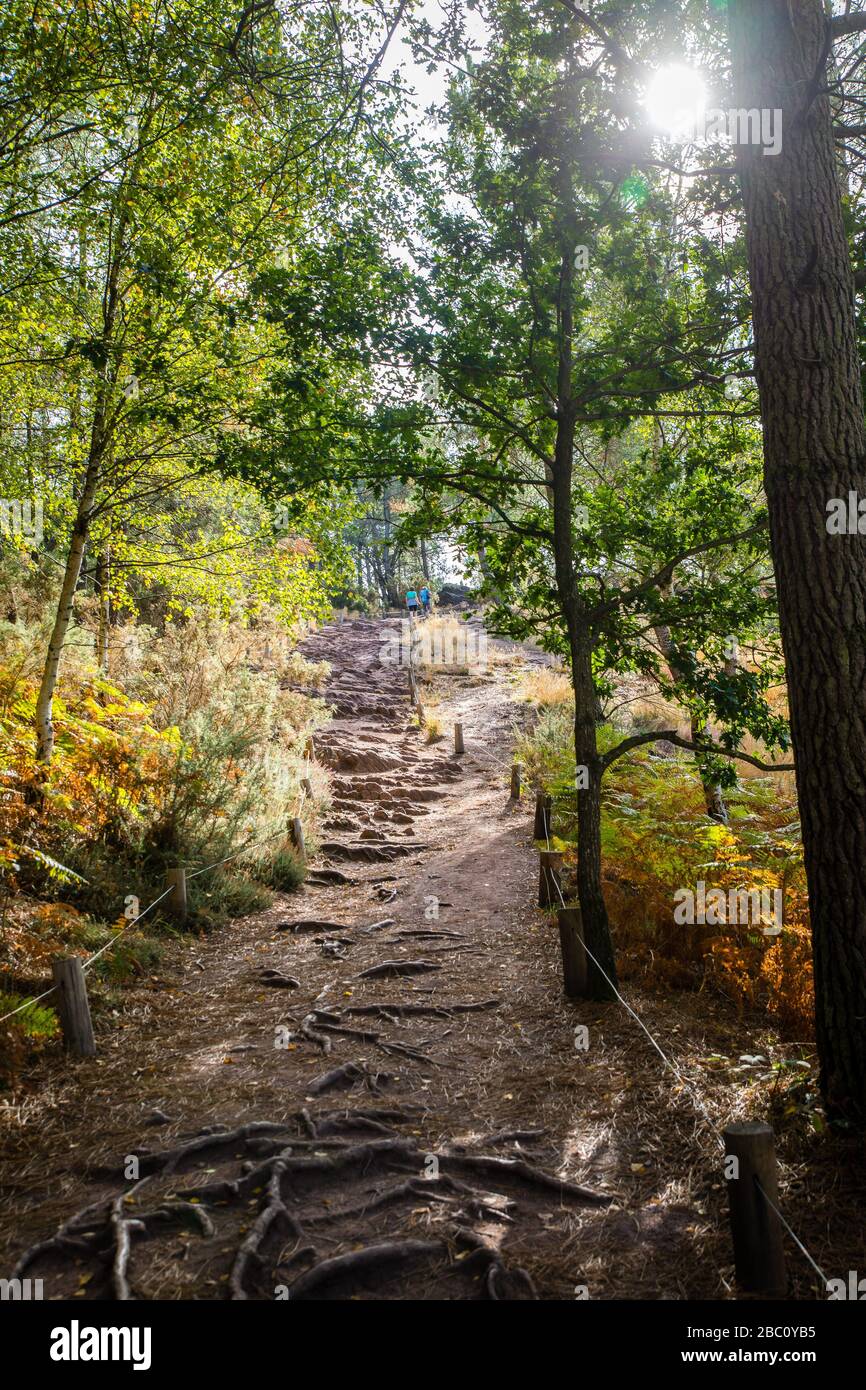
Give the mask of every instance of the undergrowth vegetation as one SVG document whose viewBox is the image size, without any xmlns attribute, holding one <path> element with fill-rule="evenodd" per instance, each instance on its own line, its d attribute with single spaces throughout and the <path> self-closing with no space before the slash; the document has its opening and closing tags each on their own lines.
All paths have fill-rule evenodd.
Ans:
<svg viewBox="0 0 866 1390">
<path fill-rule="evenodd" d="M 198 930 L 269 904 L 272 890 L 289 890 L 303 879 L 303 868 L 287 840 L 288 821 L 300 811 L 300 777 L 312 775 L 314 796 L 303 806 L 307 843 L 315 847 L 317 818 L 328 799 L 326 772 L 303 761 L 307 739 L 329 716 L 320 692 L 328 667 L 304 660 L 280 625 L 266 615 L 252 628 L 212 617 L 165 624 L 162 631 L 133 624 L 113 632 L 109 670 L 100 670 L 93 659 L 93 638 L 85 627 L 74 630 L 55 703 L 56 749 L 50 767 L 36 762 L 33 725 L 43 633 L 20 623 L 0 625 L 0 866 L 2 877 L 0 987 L 8 1013 L 46 986 L 52 954 L 60 950 L 89 956 L 111 942 L 92 969 L 109 986 L 142 973 L 158 962 L 160 938 L 176 929 L 162 905 L 134 927 L 129 922 L 164 890 L 166 869 L 181 863 L 190 870 L 187 927 Z M 52 1009 L 36 1006 L 19 1013 L 3 1027 L 34 1041 L 53 1036 Z"/>
<path fill-rule="evenodd" d="M 604 779 L 602 843 L 605 869 L 605 892 L 617 947 L 621 978 L 660 988 L 715 988 L 743 1009 L 764 1009 L 789 1036 L 802 1040 L 812 1038 L 814 1008 L 812 962 L 807 896 L 796 795 L 790 775 L 744 776 L 726 796 L 729 825 L 718 824 L 708 817 L 700 780 L 691 755 L 663 746 L 638 750 L 614 763 Z M 553 796 L 553 825 L 557 846 L 566 850 L 566 865 L 575 860 L 576 803 L 573 749 L 573 703 L 562 698 L 561 678 L 547 671 L 530 676 L 522 685 L 522 696 L 537 707 L 533 726 L 517 738 L 515 753 L 524 765 L 527 783 L 545 787 Z M 685 925 L 674 920 L 677 890 L 695 890 L 700 882 L 710 890 L 782 891 L 784 918 L 780 936 L 764 936 L 757 927 L 725 920 L 715 925 Z M 602 751 L 618 742 L 624 730 L 606 724 L 599 732 Z"/>
</svg>

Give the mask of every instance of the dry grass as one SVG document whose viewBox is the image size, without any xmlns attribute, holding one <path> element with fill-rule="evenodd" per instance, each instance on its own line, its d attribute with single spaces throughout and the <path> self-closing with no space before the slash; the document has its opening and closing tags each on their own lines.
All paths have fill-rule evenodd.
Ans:
<svg viewBox="0 0 866 1390">
<path fill-rule="evenodd" d="M 425 712 L 423 724 L 423 730 L 427 743 L 433 743 L 440 740 L 445 736 L 441 719 L 434 714 Z"/>
<path fill-rule="evenodd" d="M 573 693 L 569 676 L 551 667 L 543 667 L 529 672 L 522 678 L 518 690 L 518 698 L 537 707 L 563 706 L 573 703 Z"/>
</svg>

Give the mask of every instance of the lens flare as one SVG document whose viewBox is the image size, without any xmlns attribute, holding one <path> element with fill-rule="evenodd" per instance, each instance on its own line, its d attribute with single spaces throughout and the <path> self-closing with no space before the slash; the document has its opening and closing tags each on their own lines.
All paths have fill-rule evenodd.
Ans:
<svg viewBox="0 0 866 1390">
<path fill-rule="evenodd" d="M 706 107 L 706 89 L 700 74 L 693 69 L 680 65 L 673 65 L 660 70 L 655 74 L 648 87 L 645 98 L 645 104 L 652 123 L 670 136 L 684 138 L 696 130 Z"/>
</svg>

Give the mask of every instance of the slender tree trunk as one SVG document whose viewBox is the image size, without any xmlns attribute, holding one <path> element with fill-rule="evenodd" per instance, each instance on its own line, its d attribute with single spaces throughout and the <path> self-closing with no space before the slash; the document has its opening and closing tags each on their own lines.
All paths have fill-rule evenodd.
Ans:
<svg viewBox="0 0 866 1390">
<path fill-rule="evenodd" d="M 74 597 L 80 576 L 102 467 L 111 431 L 109 411 L 110 399 L 120 368 L 120 359 L 112 354 L 112 341 L 120 294 L 120 277 L 128 215 L 125 209 L 119 217 L 107 270 L 103 300 L 102 341 L 105 352 L 105 362 L 99 382 L 91 427 L 87 461 L 79 493 L 75 521 L 72 532 L 57 609 L 42 674 L 35 715 L 38 762 L 50 764 L 54 747 L 53 701 L 63 649 L 72 617 Z"/>
<path fill-rule="evenodd" d="M 578 777 L 578 895 L 588 956 L 588 992 L 593 999 L 613 999 L 617 976 L 601 875 L 601 763 L 597 746 L 597 700 L 592 671 L 592 636 L 586 623 L 575 573 L 572 498 L 573 463 L 576 413 L 573 398 L 573 279 L 576 236 L 565 235 L 560 269 L 557 434 L 549 485 L 553 517 L 555 578 L 568 630 L 575 704 L 574 738 L 576 770 L 586 769 L 586 787 Z"/>
<path fill-rule="evenodd" d="M 856 1123 L 866 1123 L 866 748 L 866 535 L 827 533 L 828 504 L 833 498 L 866 497 L 864 418 L 851 266 L 843 221 L 830 107 L 825 92 L 826 18 L 821 0 L 730 0 L 730 37 L 738 106 L 783 110 L 782 153 L 767 157 L 756 145 L 738 148 L 745 208 L 759 387 L 764 430 L 765 475 L 786 665 L 812 924 L 818 1041 L 824 1094 L 830 1113 Z"/>
<path fill-rule="evenodd" d="M 62 654 L 72 617 L 74 597 L 80 576 L 99 475 L 99 455 L 92 452 L 80 496 L 65 567 L 64 575 L 36 704 L 37 760 L 45 765 L 51 762 L 54 746 L 53 701 Z"/>
</svg>

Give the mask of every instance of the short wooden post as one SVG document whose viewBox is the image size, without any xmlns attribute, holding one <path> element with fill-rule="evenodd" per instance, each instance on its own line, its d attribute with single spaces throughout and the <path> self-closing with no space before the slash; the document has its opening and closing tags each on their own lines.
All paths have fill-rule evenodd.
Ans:
<svg viewBox="0 0 866 1390">
<path fill-rule="evenodd" d="M 86 981 L 81 958 L 77 956 L 67 957 L 57 955 L 52 958 L 52 971 L 57 997 L 57 1003 L 64 1043 L 67 1049 L 75 1055 L 81 1057 L 96 1055 L 96 1048 L 86 987 Z"/>
<path fill-rule="evenodd" d="M 462 723 L 454 723 L 454 750 L 455 754 L 463 754 L 465 751 L 463 728 Z"/>
<path fill-rule="evenodd" d="M 777 1167 L 772 1126 L 763 1122 L 753 1121 L 730 1125 L 723 1132 L 725 1148 L 725 1175 L 727 1182 L 737 1281 L 744 1291 L 784 1297 L 787 1287 L 782 1224 L 772 1205 L 779 1207 Z"/>
<path fill-rule="evenodd" d="M 315 748 L 313 736 L 310 734 L 306 742 L 304 753 L 304 757 L 311 760 L 315 757 Z"/>
<path fill-rule="evenodd" d="M 552 798 L 539 789 L 536 793 L 535 815 L 533 833 L 533 840 L 547 840 L 550 834 L 551 824 Z"/>
<path fill-rule="evenodd" d="M 300 817 L 294 817 L 291 822 L 290 833 L 290 838 L 298 856 L 302 862 L 306 863 L 306 855 L 304 834 L 302 822 Z"/>
<path fill-rule="evenodd" d="M 566 998 L 581 998 L 587 995 L 587 960 L 584 943 L 581 911 L 579 906 L 573 905 L 559 910 L 558 919 L 563 970 L 564 990 Z"/>
<path fill-rule="evenodd" d="M 311 779 L 305 776 L 301 780 L 300 785 L 308 799 L 313 799 L 313 788 Z"/>
<path fill-rule="evenodd" d="M 510 799 L 516 801 L 520 799 L 521 791 L 521 769 L 520 764 L 513 764 L 511 772 Z"/>
<path fill-rule="evenodd" d="M 562 900 L 561 891 L 559 887 L 559 872 L 563 859 L 562 851 L 542 850 L 540 854 L 539 895 L 538 905 L 542 908 L 548 908 L 561 905 Z"/>
<path fill-rule="evenodd" d="M 188 909 L 187 898 L 186 871 L 180 866 L 167 870 L 166 879 L 166 885 L 171 891 L 167 901 L 168 909 L 181 921 L 186 918 Z"/>
</svg>

